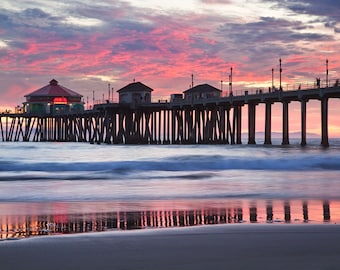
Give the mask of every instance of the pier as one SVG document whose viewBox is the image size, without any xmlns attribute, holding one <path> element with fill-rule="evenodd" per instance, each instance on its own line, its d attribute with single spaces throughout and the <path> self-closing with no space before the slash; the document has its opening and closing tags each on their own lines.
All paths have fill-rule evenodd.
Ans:
<svg viewBox="0 0 340 270">
<path fill-rule="evenodd" d="M 280 90 L 264 92 L 260 91 L 254 94 L 246 91 L 241 95 L 230 95 L 226 97 L 217 97 L 187 100 L 177 100 L 172 102 L 162 101 L 145 104 L 134 104 L 110 103 L 96 104 L 92 110 L 81 112 L 73 112 L 54 114 L 34 114 L 30 113 L 18 114 L 0 114 L 0 141 L 31 141 L 35 142 L 50 141 L 80 142 L 116 144 L 242 144 L 242 133 L 248 133 L 248 144 L 256 144 L 256 109 L 259 104 L 264 104 L 265 110 L 264 144 L 272 144 L 272 104 L 282 104 L 282 145 L 289 145 L 289 117 L 301 118 L 301 146 L 306 144 L 307 109 L 309 100 L 316 100 L 320 102 L 321 128 L 321 145 L 329 146 L 328 125 L 328 103 L 330 99 L 340 98 L 340 86 L 331 87 L 286 91 Z M 289 105 L 293 102 L 301 103 L 301 115 L 289 115 Z M 248 130 L 242 131 L 242 109 L 248 109 Z"/>
</svg>

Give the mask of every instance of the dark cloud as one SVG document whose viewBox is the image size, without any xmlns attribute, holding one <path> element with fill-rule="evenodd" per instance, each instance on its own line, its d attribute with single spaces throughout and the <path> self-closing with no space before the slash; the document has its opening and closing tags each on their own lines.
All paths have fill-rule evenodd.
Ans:
<svg viewBox="0 0 340 270">
<path fill-rule="evenodd" d="M 25 9 L 22 13 L 23 16 L 27 18 L 35 19 L 40 18 L 47 18 L 51 17 L 50 15 L 46 13 L 42 10 L 37 8 L 28 8 L 30 9 Z"/>
<path fill-rule="evenodd" d="M 159 48 L 145 41 L 141 40 L 133 40 L 135 41 L 130 41 L 121 43 L 120 45 L 124 50 L 129 51 L 148 51 L 146 50 L 155 51 L 159 51 Z"/>
<path fill-rule="evenodd" d="M 154 29 L 154 26 L 149 23 L 144 23 L 136 21 L 132 21 L 128 19 L 123 20 L 123 19 L 119 20 L 114 20 L 109 24 L 116 29 L 119 29 L 125 31 L 135 31 L 143 33 L 148 33 Z"/>
<path fill-rule="evenodd" d="M 336 25 L 340 23 L 340 1 L 334 0 L 305 0 L 301 1 L 291 0 L 283 0 L 285 1 L 277 0 L 264 0 L 264 1 L 273 3 L 278 6 L 288 9 L 295 13 L 300 14 L 306 14 L 318 16 L 322 17 L 320 20 L 324 23 L 326 27 L 333 28 L 337 33 L 339 27 Z"/>
<path fill-rule="evenodd" d="M 2 26 L 5 26 L 10 20 L 9 16 L 6 14 L 5 10 L 0 9 L 0 22 Z"/>
<path fill-rule="evenodd" d="M 295 21 L 293 22 L 285 20 L 265 17 L 256 22 L 243 24 L 233 23 L 227 23 L 218 28 L 218 34 L 224 38 L 226 46 L 225 53 L 232 61 L 239 62 L 242 58 L 246 58 L 249 62 L 243 66 L 245 71 L 253 69 L 255 63 L 262 63 L 263 66 L 259 68 L 258 72 L 260 72 L 271 66 L 274 59 L 291 55 L 301 55 L 306 53 L 306 49 L 301 48 L 297 43 L 302 41 L 309 42 L 323 41 L 332 39 L 332 37 L 311 32 L 300 32 L 299 29 L 306 29 L 306 27 L 300 22 Z"/>
<path fill-rule="evenodd" d="M 40 9 L 34 8 L 36 9 L 26 9 L 19 12 L 1 9 L 0 12 L 0 27 L 5 34 L 7 40 L 8 39 L 13 40 L 12 46 L 15 46 L 15 43 L 21 43 L 25 40 L 40 39 L 42 38 L 47 39 L 51 37 L 51 33 L 56 33 L 58 28 L 60 29 L 59 25 L 62 18 L 51 15 L 47 13 Z M 60 33 L 65 33 L 65 31 L 60 31 Z M 22 48 L 22 45 L 18 46 Z"/>
<path fill-rule="evenodd" d="M 257 22 L 241 23 L 229 22 L 222 25 L 217 29 L 217 34 L 223 38 L 225 46 L 224 53 L 232 62 L 243 62 L 242 65 L 243 72 L 255 72 L 254 66 L 258 74 L 264 73 L 265 75 L 271 67 L 277 64 L 276 60 L 283 56 L 284 60 L 293 55 L 303 55 L 316 53 L 307 47 L 302 46 L 303 43 L 308 44 L 312 42 L 316 43 L 333 40 L 333 36 L 317 33 L 310 27 L 297 20 L 280 19 L 269 17 L 261 17 Z M 261 66 L 257 65 L 261 62 Z"/>
<path fill-rule="evenodd" d="M 236 42 L 245 43 L 256 45 L 265 42 L 283 42 L 288 43 L 295 42 L 303 40 L 308 41 L 317 41 L 328 40 L 332 39 L 332 36 L 313 33 L 300 32 L 299 30 L 304 30 L 309 29 L 302 22 L 296 21 L 290 21 L 282 19 L 277 19 L 269 17 L 262 17 L 258 22 L 244 23 L 240 24 L 236 23 L 227 23 L 220 27 L 219 27 L 218 31 L 220 35 L 228 36 Z"/>
<path fill-rule="evenodd" d="M 289 9 L 297 13 L 311 14 L 314 15 L 329 17 L 333 17 L 339 20 L 340 4 L 340 2 L 335 0 L 305 0 L 301 1 L 292 0 L 278 1 L 276 0 L 271 2 L 276 2 L 280 5 Z"/>
</svg>

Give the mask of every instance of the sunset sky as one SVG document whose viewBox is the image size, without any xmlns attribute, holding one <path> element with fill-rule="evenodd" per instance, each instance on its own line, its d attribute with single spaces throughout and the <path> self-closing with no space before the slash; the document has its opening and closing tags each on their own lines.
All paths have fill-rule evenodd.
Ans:
<svg viewBox="0 0 340 270">
<path fill-rule="evenodd" d="M 329 79 L 333 81 L 340 77 L 340 36 L 340 0 L 306 0 L 302 1 L 282 0 L 176 0 L 169 1 L 149 0 L 104 0 L 100 1 L 78 0 L 59 1 L 49 0 L 2 0 L 0 10 L 0 48 L 1 66 L 0 111 L 21 104 L 24 100 L 24 95 L 46 85 L 54 77 L 59 83 L 82 94 L 86 98 L 95 91 L 97 100 L 107 95 L 108 83 L 116 90 L 135 80 L 143 82 L 154 89 L 153 95 L 159 99 L 188 89 L 194 73 L 194 84 L 207 83 L 219 88 L 224 81 L 223 90 L 227 92 L 230 67 L 233 67 L 234 91 L 241 91 L 248 87 L 252 89 L 262 86 L 267 87 L 271 85 L 271 71 L 274 67 L 274 80 L 277 87 L 279 82 L 279 58 L 282 58 L 282 79 L 284 88 L 300 84 L 313 84 L 317 76 L 325 81 L 326 59 L 329 59 Z M 340 123 L 335 122 L 338 114 L 332 106 L 330 110 L 331 134 L 340 134 Z M 319 117 L 319 104 L 313 101 L 309 107 L 310 115 Z M 318 132 L 319 126 L 309 126 L 309 131 Z M 293 131 L 299 128 L 292 125 Z"/>
</svg>

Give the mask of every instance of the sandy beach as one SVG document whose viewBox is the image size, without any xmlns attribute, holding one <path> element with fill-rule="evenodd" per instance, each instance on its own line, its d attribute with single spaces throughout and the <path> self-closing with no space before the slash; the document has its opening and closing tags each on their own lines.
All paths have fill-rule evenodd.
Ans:
<svg viewBox="0 0 340 270">
<path fill-rule="evenodd" d="M 71 235 L 36 237 L 19 240 L 8 240 L 0 242 L 0 258 L 1 270 L 33 269 L 37 270 L 72 269 L 187 269 L 281 269 L 339 269 L 340 261 L 340 226 L 333 224 L 312 225 L 272 224 L 235 224 L 182 228 L 160 229 L 155 230 L 117 231 Z"/>
</svg>

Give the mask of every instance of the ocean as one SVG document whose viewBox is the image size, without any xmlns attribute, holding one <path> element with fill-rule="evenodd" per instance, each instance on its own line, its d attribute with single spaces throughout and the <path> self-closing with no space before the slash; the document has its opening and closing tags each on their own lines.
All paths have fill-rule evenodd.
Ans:
<svg viewBox="0 0 340 270">
<path fill-rule="evenodd" d="M 149 229 L 169 227 L 238 223 L 336 223 L 340 221 L 340 140 L 332 139 L 329 148 L 323 148 L 318 140 L 311 140 L 306 147 L 301 147 L 297 140 L 285 147 L 274 141 L 272 146 L 252 145 L 115 145 L 79 143 L 23 142 L 0 142 L 1 154 L 0 163 L 0 239 L 13 239 L 50 234 L 79 233 L 110 230 Z"/>
</svg>

